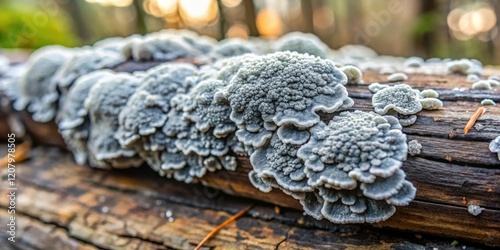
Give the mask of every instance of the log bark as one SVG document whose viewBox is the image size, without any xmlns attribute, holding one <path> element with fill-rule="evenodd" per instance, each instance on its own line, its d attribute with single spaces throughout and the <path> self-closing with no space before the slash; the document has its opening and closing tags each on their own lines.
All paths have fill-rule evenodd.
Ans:
<svg viewBox="0 0 500 250">
<path fill-rule="evenodd" d="M 387 236 L 387 232 L 405 232 L 455 239 L 485 246 L 500 246 L 500 162 L 496 154 L 489 152 L 488 143 L 500 134 L 500 106 L 485 106 L 487 112 L 476 121 L 485 127 L 481 130 L 471 129 L 467 135 L 462 131 L 470 117 L 480 105 L 480 100 L 488 98 L 500 103 L 500 89 L 485 91 L 455 88 L 471 88 L 463 76 L 410 74 L 407 83 L 419 90 L 430 88 L 437 90 L 445 107 L 439 111 L 421 111 L 415 124 L 403 129 L 409 140 L 416 139 L 423 145 L 421 155 L 409 156 L 402 167 L 408 178 L 417 187 L 417 197 L 408 207 L 397 207 L 397 213 L 387 221 L 373 225 L 353 226 L 340 226 L 324 221 L 316 221 L 303 217 L 299 211 L 301 207 L 297 201 L 277 190 L 267 194 L 260 192 L 249 183 L 247 175 L 252 168 L 247 157 L 238 158 L 239 166 L 235 172 L 222 171 L 208 174 L 201 181 L 202 186 L 181 184 L 158 177 L 148 169 L 102 171 L 73 166 L 68 155 L 59 153 L 52 156 L 47 156 L 45 147 L 39 149 L 41 153 L 21 168 L 19 175 L 25 188 L 25 197 L 19 200 L 21 213 L 27 223 L 32 221 L 39 226 L 27 227 L 23 232 L 30 236 L 30 229 L 59 231 L 66 236 L 58 238 L 62 243 L 93 247 L 116 248 L 132 246 L 148 247 L 189 248 L 203 237 L 211 228 L 250 203 L 263 202 L 249 213 L 257 218 L 245 218 L 226 229 L 210 242 L 211 246 L 230 247 L 240 243 L 250 248 L 301 248 L 306 246 L 367 247 L 378 245 L 382 248 L 393 247 L 404 240 L 416 240 L 411 237 L 394 238 Z M 365 72 L 363 84 L 346 86 L 356 105 L 351 110 L 373 110 L 367 84 L 373 82 L 385 82 L 387 77 L 374 72 Z M 332 231 L 353 230 L 357 233 L 366 230 L 367 234 L 359 234 L 360 240 L 367 235 L 376 235 L 375 240 L 357 241 L 357 236 L 342 238 L 342 234 L 330 233 L 322 230 Z M 179 217 L 172 223 L 167 223 L 159 214 L 170 206 L 163 203 L 169 203 Z M 473 216 L 466 211 L 469 204 L 479 205 L 485 209 L 479 216 Z M 274 213 L 273 204 L 282 208 L 280 213 Z M 321 114 L 326 122 L 332 115 Z M 381 246 L 379 240 L 385 237 L 389 237 Z M 127 70 L 134 70 L 135 65 L 127 65 Z M 98 202 L 102 195 L 104 202 Z"/>
<path fill-rule="evenodd" d="M 15 243 L 6 241 L 5 231 L 1 232 L 0 244 L 7 248 L 20 249 L 192 249 L 212 229 L 238 211 L 249 205 L 254 205 L 248 214 L 223 229 L 204 246 L 215 249 L 415 249 L 449 248 L 452 239 L 436 239 L 435 235 L 404 233 L 366 225 L 337 225 L 324 221 L 318 221 L 303 215 L 299 210 L 287 208 L 295 206 L 293 199 L 284 206 L 280 206 L 225 194 L 218 190 L 197 184 L 186 184 L 162 178 L 146 166 L 134 169 L 103 171 L 75 165 L 68 153 L 54 147 L 39 147 L 32 150 L 32 160 L 16 165 L 17 202 L 16 207 L 17 239 Z M 238 176 L 222 171 L 219 176 L 226 178 L 221 189 L 228 191 L 225 187 L 238 181 Z M 11 215 L 7 214 L 8 200 L 1 198 L 0 203 L 0 221 L 7 221 Z M 420 212 L 404 222 L 418 225 L 419 216 L 425 216 L 416 204 L 415 210 Z M 469 249 L 483 249 L 482 245 L 461 242 Z M 10 191 L 2 188 L 0 196 L 5 197 Z M 259 192 L 253 189 L 254 196 L 261 197 Z M 284 196 L 276 192 L 277 197 L 284 201 Z M 6 171 L 2 171 L 2 179 L 6 179 Z M 172 214 L 169 220 L 167 210 Z"/>
</svg>

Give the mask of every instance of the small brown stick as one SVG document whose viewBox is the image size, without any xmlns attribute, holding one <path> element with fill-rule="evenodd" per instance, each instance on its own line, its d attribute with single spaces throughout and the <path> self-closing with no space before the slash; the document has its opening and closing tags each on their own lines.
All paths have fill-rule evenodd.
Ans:
<svg viewBox="0 0 500 250">
<path fill-rule="evenodd" d="M 477 110 L 469 120 L 464 129 L 464 134 L 467 134 L 470 129 L 472 128 L 479 117 L 486 112 L 486 109 L 483 107 L 479 107 Z"/>
<path fill-rule="evenodd" d="M 244 214 L 250 210 L 253 205 L 251 205 L 247 207 L 228 219 L 218 226 L 213 230 L 199 243 L 195 249 L 195 250 L 199 250 L 203 245 L 205 243 L 213 236 L 227 225 L 244 215 Z"/>
<path fill-rule="evenodd" d="M 4 168 L 8 166 L 13 161 L 17 163 L 19 163 L 29 158 L 29 152 L 31 148 L 31 140 L 27 140 L 25 141 L 15 148 L 16 149 L 14 153 L 9 156 L 9 154 L 0 159 L 0 168 Z"/>
</svg>

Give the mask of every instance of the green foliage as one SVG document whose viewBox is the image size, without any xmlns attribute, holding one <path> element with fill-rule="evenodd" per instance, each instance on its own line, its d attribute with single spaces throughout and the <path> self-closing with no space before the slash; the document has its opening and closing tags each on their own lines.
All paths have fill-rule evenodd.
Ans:
<svg viewBox="0 0 500 250">
<path fill-rule="evenodd" d="M 66 46 L 78 46 L 80 42 L 71 29 L 71 20 L 65 14 L 65 12 L 56 5 L 53 5 L 51 9 L 45 9 L 40 6 L 39 7 L 26 5 L 18 6 L 0 3 L 0 48 L 28 48 L 33 49 L 52 44 L 60 44 Z"/>
</svg>

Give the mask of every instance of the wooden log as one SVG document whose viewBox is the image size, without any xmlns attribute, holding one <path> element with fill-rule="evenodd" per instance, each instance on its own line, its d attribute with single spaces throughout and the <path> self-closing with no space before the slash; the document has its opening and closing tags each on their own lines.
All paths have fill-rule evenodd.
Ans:
<svg viewBox="0 0 500 250">
<path fill-rule="evenodd" d="M 17 165 L 16 185 L 18 193 L 16 207 L 17 237 L 15 243 L 5 241 L 6 236 L 2 235 L 0 244 L 18 249 L 192 249 L 209 231 L 236 212 L 250 204 L 254 205 L 247 215 L 220 231 L 206 246 L 217 249 L 390 249 L 447 248 L 453 239 L 436 240 L 434 235 L 412 235 L 364 225 L 335 225 L 326 221 L 317 221 L 304 215 L 298 210 L 261 203 L 257 203 L 253 200 L 227 195 L 217 190 L 194 184 L 189 185 L 162 178 L 146 167 L 134 169 L 105 171 L 75 165 L 67 153 L 54 148 L 40 147 L 33 150 L 31 160 Z M 7 207 L 9 202 L 5 199 L 0 199 L 0 221 L 8 221 Z M 466 243 L 468 249 L 481 249 L 480 245 Z M 2 188 L 0 196 L 5 197 L 10 191 Z M 6 179 L 6 171 L 2 171 L 2 178 Z M 227 182 L 232 183 L 234 178 L 230 176 Z M 417 222 L 419 215 L 413 215 Z M 406 223 L 415 223 L 406 219 Z"/>
<path fill-rule="evenodd" d="M 485 127 L 480 130 L 473 129 L 464 135 L 463 129 L 470 117 L 480 105 L 480 100 L 487 98 L 500 102 L 500 92 L 498 88 L 490 91 L 466 90 L 454 89 L 470 87 L 464 76 L 452 75 L 433 75 L 411 74 L 407 83 L 420 90 L 431 88 L 437 90 L 444 103 L 444 108 L 436 111 L 421 111 L 415 124 L 403 129 L 409 139 L 417 139 L 423 147 L 420 155 L 408 157 L 403 166 L 408 178 L 417 188 L 417 198 L 408 207 L 399 207 L 395 215 L 388 220 L 374 225 L 376 227 L 423 234 L 429 234 L 463 240 L 491 246 L 500 246 L 500 162 L 496 154 L 489 152 L 488 145 L 491 140 L 500 134 L 500 108 L 496 106 L 486 106 L 486 113 L 477 120 Z M 108 172 L 84 170 L 88 172 L 73 183 L 88 183 L 89 193 L 94 192 L 92 185 L 103 187 L 114 190 L 122 197 L 134 192 L 177 201 L 182 200 L 184 193 L 178 188 L 173 189 L 170 181 L 148 175 L 135 175 L 124 178 L 114 171 Z M 208 174 L 201 181 L 205 189 L 211 187 L 233 196 L 244 197 L 292 209 L 302 209 L 297 201 L 277 190 L 267 194 L 257 191 L 248 180 L 247 174 L 251 167 L 248 158 L 238 158 L 239 166 L 235 172 L 222 171 Z M 350 110 L 373 110 L 367 85 L 372 82 L 385 82 L 386 77 L 373 72 L 366 72 L 364 78 L 365 84 L 347 86 L 350 95 L 356 103 Z M 42 172 L 24 177 L 26 182 L 32 182 L 34 186 L 55 185 L 53 180 L 40 180 L 45 175 L 43 166 L 39 166 Z M 468 204 L 475 204 L 486 208 L 479 216 L 473 216 L 466 211 Z M 330 230 L 336 226 L 326 221 L 312 222 L 312 227 Z M 194 202 L 196 208 L 210 201 L 205 198 L 194 196 Z M 286 221 L 295 219 L 287 214 L 279 217 Z M 322 119 L 328 122 L 332 114 L 322 114 Z M 94 236 L 81 236 L 86 242 Z M 76 193 L 78 187 L 68 187 Z M 30 163 L 29 169 L 38 168 Z M 133 70 L 135 66 L 131 65 L 127 70 Z M 233 206 L 240 208 L 240 202 Z M 59 169 L 78 169 L 65 167 Z M 237 211 L 231 207 L 231 212 Z M 96 172 L 100 174 L 89 174 Z"/>
</svg>

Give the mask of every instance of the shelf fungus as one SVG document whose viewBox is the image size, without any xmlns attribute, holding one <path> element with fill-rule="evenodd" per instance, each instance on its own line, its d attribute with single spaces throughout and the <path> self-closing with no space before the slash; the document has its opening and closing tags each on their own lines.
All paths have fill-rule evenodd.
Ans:
<svg viewBox="0 0 500 250">
<path fill-rule="evenodd" d="M 68 92 L 66 98 L 56 119 L 59 131 L 68 147 L 73 153 L 75 161 L 79 164 L 83 164 L 87 163 L 88 153 L 87 141 L 90 133 L 90 122 L 87 111 L 84 105 L 86 99 L 92 86 L 93 86 L 99 81 L 108 77 L 113 77 L 114 73 L 108 70 L 101 70 L 90 73 L 79 78 Z"/>
<path fill-rule="evenodd" d="M 390 87 L 381 89 L 374 94 L 372 98 L 372 105 L 377 113 L 382 115 L 385 114 L 395 114 L 400 120 L 401 125 L 408 126 L 414 123 L 417 118 L 415 114 L 423 109 L 420 97 L 420 92 L 411 88 L 409 85 L 404 84 L 400 84 Z M 429 108 L 434 108 L 439 106 L 439 104 L 433 103 L 432 99 Z M 436 100 L 435 98 L 431 98 Z"/>
<path fill-rule="evenodd" d="M 206 37 L 199 36 L 192 32 L 188 32 L 169 30 L 165 30 L 153 33 L 152 33 L 142 37 L 135 36 L 127 38 L 128 40 L 121 50 L 122 55 L 126 58 L 130 58 L 136 61 L 171 61 L 180 58 L 195 58 L 212 50 L 215 44 L 216 43 Z"/>
<path fill-rule="evenodd" d="M 244 54 L 259 54 L 257 48 L 250 41 L 239 38 L 229 38 L 219 42 L 210 53 L 216 58 L 225 58 L 243 55 Z"/>
<path fill-rule="evenodd" d="M 140 83 L 140 79 L 134 77 L 128 74 L 120 73 L 122 74 L 116 74 L 112 77 L 107 77 L 92 86 L 86 99 L 84 104 L 90 118 L 90 132 L 87 145 L 89 152 L 89 161 L 91 166 L 101 168 L 116 168 L 135 167 L 141 165 L 143 161 L 137 156 L 135 150 L 123 148 L 115 138 L 115 134 L 119 127 L 118 116 L 121 110 L 126 105 L 128 100 Z"/>
<path fill-rule="evenodd" d="M 347 77 L 329 61 L 316 57 L 294 52 L 277 52 L 259 58 L 238 71 L 228 86 L 218 93 L 219 99 L 228 102 L 232 110 L 230 116 L 231 120 L 238 126 L 237 136 L 244 144 L 259 147 L 263 146 L 272 136 L 273 132 L 279 126 L 291 124 L 299 128 L 311 127 L 319 122 L 320 118 L 316 111 L 331 113 L 351 107 L 354 103 L 347 95 L 347 91 L 343 85 L 347 83 Z"/>
<path fill-rule="evenodd" d="M 311 34 L 304 33 L 298 32 L 292 32 L 283 36 L 275 42 L 275 51 L 283 51 L 296 52 L 320 57 L 325 58 L 328 50 L 329 50 L 328 46 L 322 42 L 319 38 Z"/>
<path fill-rule="evenodd" d="M 484 106 L 485 105 L 496 105 L 496 104 L 493 100 L 489 99 L 484 99 L 479 103 Z"/>
<path fill-rule="evenodd" d="M 160 65 L 152 68 L 147 71 L 140 85 L 130 98 L 127 104 L 120 113 L 119 118 L 119 122 L 120 126 L 117 132 L 116 136 L 123 147 L 129 147 L 140 138 L 154 134 L 157 129 L 161 129 L 167 120 L 167 114 L 171 108 L 170 101 L 177 93 L 187 93 L 192 86 L 196 84 L 198 70 L 193 65 L 182 63 L 172 63 L 170 64 Z"/>
<path fill-rule="evenodd" d="M 494 153 L 497 153 L 499 161 L 500 159 L 500 135 L 490 142 L 489 146 L 489 150 Z"/>
<path fill-rule="evenodd" d="M 394 73 L 390 75 L 387 78 L 388 81 L 391 82 L 395 82 L 404 81 L 408 80 L 408 76 L 404 73 Z"/>
<path fill-rule="evenodd" d="M 464 75 L 477 73 L 476 72 L 475 67 L 476 66 L 472 60 L 466 59 L 462 59 L 458 60 L 455 60 L 451 61 L 446 64 L 447 71 L 450 73 L 464 74 Z"/>
<path fill-rule="evenodd" d="M 363 83 L 362 74 L 361 70 L 358 68 L 354 66 L 350 65 L 348 65 L 338 68 L 346 75 L 348 80 L 347 81 L 348 84 L 358 84 Z"/>
<path fill-rule="evenodd" d="M 29 60 L 27 72 L 19 71 L 20 90 L 12 95 L 16 109 L 32 112 L 35 121 L 44 122 L 55 119 L 59 130 L 78 163 L 100 168 L 128 168 L 146 164 L 162 176 L 188 183 L 199 181 L 207 173 L 219 170 L 235 171 L 238 156 L 249 157 L 253 169 L 249 173 L 250 182 L 263 193 L 276 188 L 298 200 L 307 214 L 317 219 L 325 218 L 335 223 L 374 223 L 388 219 L 395 212 L 396 206 L 404 206 L 414 199 L 416 190 L 400 167 L 410 151 L 413 156 L 415 147 L 412 140 L 407 144 L 401 125 L 413 124 L 419 110 L 442 108 L 437 92 L 430 90 L 419 92 L 404 84 L 392 86 L 373 83 L 368 87 L 373 93 L 372 104 L 376 112 L 348 111 L 354 104 L 344 85 L 362 83 L 362 69 L 378 68 L 365 59 L 378 57 L 373 51 L 361 46 L 348 46 L 333 52 L 315 36 L 296 32 L 284 36 L 277 41 L 227 39 L 220 43 L 192 32 L 166 30 L 143 36 L 135 35 L 125 38 L 114 38 L 97 43 L 93 46 L 70 50 L 62 47 L 49 47 L 35 52 Z M 108 70 L 129 59 L 140 61 L 168 61 L 144 71 L 121 73 Z M 406 59 L 406 70 L 424 70 L 430 66 L 420 58 Z M 490 151 L 500 153 L 499 137 L 490 144 Z M 387 73 L 399 69 L 389 62 L 381 64 Z M 407 80 L 407 76 L 401 73 L 389 77 L 391 81 Z M 322 112 L 334 117 L 328 123 L 319 118 Z M 338 65 L 322 57 L 338 57 Z M 471 60 L 471 69 L 481 67 Z M 5 93 L 6 83 L 0 83 Z"/>
<path fill-rule="evenodd" d="M 328 125 L 321 122 L 310 129 L 310 140 L 299 148 L 297 155 L 304 163 L 304 171 L 308 180 L 307 185 L 320 190 L 319 194 L 324 202 L 321 212 L 322 216 L 336 223 L 349 223 L 378 222 L 389 218 L 395 211 L 394 205 L 406 205 L 414 198 L 416 190 L 411 183 L 405 180 L 405 174 L 400 168 L 407 155 L 406 137 L 401 131 L 401 127 L 394 117 L 384 117 L 377 114 L 355 111 L 341 113 L 333 118 Z"/>
<path fill-rule="evenodd" d="M 368 87 L 369 90 L 373 93 L 375 93 L 382 89 L 390 87 L 390 85 L 387 85 L 381 84 L 377 82 L 373 83 L 371 83 Z"/>
<path fill-rule="evenodd" d="M 422 109 L 429 110 L 435 110 L 439 109 L 443 107 L 443 105 L 442 101 L 436 98 L 424 98 L 419 100 L 422 105 Z"/>
<path fill-rule="evenodd" d="M 439 93 L 436 91 L 432 89 L 428 89 L 424 90 L 420 92 L 420 96 L 423 98 L 437 98 L 439 97 Z"/>
<path fill-rule="evenodd" d="M 82 48 L 74 51 L 69 59 L 60 69 L 55 77 L 58 87 L 64 90 L 68 90 L 77 78 L 84 75 L 97 70 L 111 68 L 125 61 L 125 58 L 121 56 L 118 52 L 102 49 L 86 48 Z"/>
<path fill-rule="evenodd" d="M 288 143 L 283 141 L 277 133 L 274 134 L 270 141 L 266 146 L 258 148 L 250 157 L 250 161 L 256 174 L 262 181 L 265 185 L 256 186 L 261 190 L 267 189 L 267 186 L 277 187 L 292 192 L 310 192 L 314 191 L 314 187 L 308 185 L 306 175 L 304 171 L 304 164 L 297 156 L 297 152 L 301 144 L 293 140 L 291 135 L 285 132 L 286 136 L 291 136 Z M 305 141 L 310 134 L 304 129 L 303 134 L 299 132 L 299 141 L 303 141 L 304 138 L 300 138 L 306 136 Z M 259 184 L 254 178 L 253 184 Z"/>
<path fill-rule="evenodd" d="M 67 48 L 59 46 L 48 46 L 34 52 L 27 61 L 28 67 L 27 71 L 23 76 L 20 83 L 20 87 L 17 100 L 14 103 L 14 108 L 19 111 L 26 109 L 31 113 L 34 121 L 41 122 L 49 122 L 55 118 L 57 110 L 57 103 L 60 96 L 57 87 L 55 75 L 71 57 L 71 50 Z"/>
<path fill-rule="evenodd" d="M 472 84 L 472 89 L 479 90 L 490 90 L 493 88 L 488 80 L 481 80 Z"/>
</svg>

